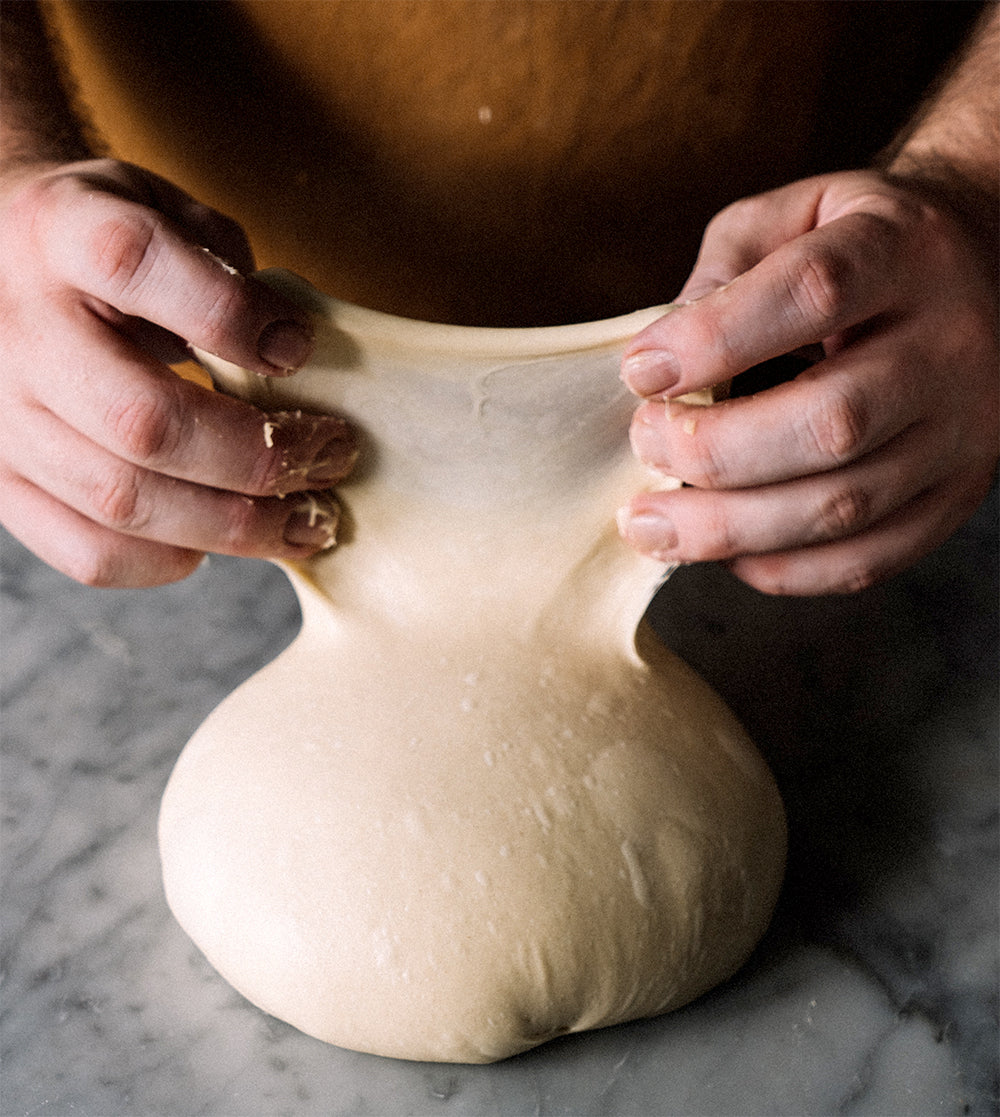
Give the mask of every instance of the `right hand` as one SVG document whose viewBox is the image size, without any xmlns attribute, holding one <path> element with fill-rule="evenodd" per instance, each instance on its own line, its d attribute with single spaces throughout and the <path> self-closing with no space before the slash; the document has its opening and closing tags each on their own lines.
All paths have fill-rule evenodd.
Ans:
<svg viewBox="0 0 1000 1117">
<path fill-rule="evenodd" d="M 0 521 L 43 560 L 78 581 L 95 586 L 153 586 L 189 575 L 207 551 L 250 557 L 301 559 L 331 544 L 337 508 L 329 498 L 296 499 L 294 493 L 325 489 L 348 473 L 356 455 L 354 434 L 342 418 L 293 414 L 271 415 L 182 378 L 168 366 L 188 358 L 188 343 L 264 376 L 285 376 L 305 362 L 313 346 L 309 315 L 249 276 L 254 260 L 240 227 L 150 172 L 106 159 L 73 164 L 26 169 L 0 186 L 0 416 Z"/>
</svg>

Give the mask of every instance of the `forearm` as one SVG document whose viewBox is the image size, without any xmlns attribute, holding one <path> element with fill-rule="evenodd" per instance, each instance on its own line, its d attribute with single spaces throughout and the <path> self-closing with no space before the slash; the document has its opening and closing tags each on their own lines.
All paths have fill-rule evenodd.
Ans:
<svg viewBox="0 0 1000 1117">
<path fill-rule="evenodd" d="M 881 164 L 890 174 L 921 183 L 944 194 L 966 215 L 995 229 L 1000 201 L 1000 4 L 992 3 L 985 10 L 973 34 L 953 66 L 904 131 L 883 155 Z"/>
<path fill-rule="evenodd" d="M 0 168 L 8 171 L 21 165 L 43 162 L 69 162 L 93 157 L 95 151 L 86 127 L 74 110 L 39 4 L 31 0 L 7 0 L 0 9 Z"/>
</svg>

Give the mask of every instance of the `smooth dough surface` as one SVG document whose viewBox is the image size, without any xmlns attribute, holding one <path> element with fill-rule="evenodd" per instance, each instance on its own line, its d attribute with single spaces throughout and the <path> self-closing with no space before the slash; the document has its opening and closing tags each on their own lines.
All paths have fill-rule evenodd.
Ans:
<svg viewBox="0 0 1000 1117">
<path fill-rule="evenodd" d="M 387 645 L 381 671 L 352 662 L 347 632 L 344 658 L 335 669 L 302 670 L 306 648 L 273 663 L 254 689 L 234 695 L 186 749 L 164 801 L 161 830 L 168 898 L 179 920 L 226 979 L 258 1005 L 317 1037 L 350 1048 L 411 1059 L 466 1062 L 496 1061 L 561 1034 L 659 1013 L 686 1002 L 730 975 L 744 960 L 768 922 L 783 870 L 784 832 L 781 805 L 767 769 L 719 700 L 678 661 L 664 655 L 657 671 L 635 661 L 596 665 L 568 649 L 421 647 L 400 660 Z M 313 730 L 296 738 L 288 729 L 306 713 Z"/>
<path fill-rule="evenodd" d="M 286 651 L 221 704 L 183 751 L 163 798 L 160 837 L 166 895 L 178 920 L 223 976 L 254 1003 L 312 1035 L 344 1047 L 416 1060 L 487 1063 L 565 1034 L 656 1014 L 687 1002 L 735 972 L 766 929 L 784 873 L 785 823 L 779 795 L 767 767 L 721 699 L 638 623 L 663 568 L 625 548 L 614 527 L 614 509 L 647 478 L 627 447 L 631 401 L 616 375 L 621 343 L 638 321 L 549 333 L 536 337 L 431 329 L 313 300 L 320 313 L 317 365 L 276 386 L 260 377 L 232 380 L 234 391 L 299 393 L 280 405 L 347 411 L 375 446 L 340 492 L 349 528 L 337 549 L 289 569 L 303 608 L 303 630 Z"/>
</svg>

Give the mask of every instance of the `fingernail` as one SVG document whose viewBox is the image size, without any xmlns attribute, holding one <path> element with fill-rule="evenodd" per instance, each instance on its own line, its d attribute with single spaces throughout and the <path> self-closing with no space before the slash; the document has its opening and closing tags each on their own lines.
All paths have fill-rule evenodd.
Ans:
<svg viewBox="0 0 1000 1117">
<path fill-rule="evenodd" d="M 325 488 L 346 477 L 360 455 L 356 431 L 345 421 L 334 417 L 309 415 L 299 411 L 269 413 L 263 427 L 264 443 L 270 449 L 278 448 L 281 453 L 282 469 L 275 482 L 277 492 L 281 494 L 306 487 Z M 319 443 L 319 449 L 311 449 Z"/>
<path fill-rule="evenodd" d="M 668 562 L 678 542 L 676 531 L 673 524 L 667 517 L 651 512 L 634 513 L 627 507 L 620 510 L 618 514 L 618 524 L 620 532 L 627 542 L 641 552 L 660 560 Z"/>
<path fill-rule="evenodd" d="M 283 534 L 284 540 L 288 545 L 306 547 L 316 550 L 327 550 L 336 545 L 336 533 L 341 511 L 334 500 L 321 494 L 300 494 L 291 514 L 286 522 Z"/>
<path fill-rule="evenodd" d="M 301 367 L 311 354 L 313 347 L 313 337 L 310 331 L 299 323 L 289 320 L 280 320 L 269 324 L 261 333 L 258 344 L 258 351 L 261 358 L 277 370 L 284 371 L 293 371 Z"/>
<path fill-rule="evenodd" d="M 622 362 L 621 377 L 628 387 L 638 395 L 646 396 L 666 392 L 679 381 L 679 371 L 675 368 L 673 355 L 664 350 L 656 350 L 641 350 L 626 357 Z"/>
</svg>

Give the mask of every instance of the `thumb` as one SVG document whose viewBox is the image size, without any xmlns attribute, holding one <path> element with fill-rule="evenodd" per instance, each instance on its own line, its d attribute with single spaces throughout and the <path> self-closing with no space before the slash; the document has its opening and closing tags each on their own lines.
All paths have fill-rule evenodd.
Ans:
<svg viewBox="0 0 1000 1117">
<path fill-rule="evenodd" d="M 830 176 L 817 176 L 734 202 L 717 213 L 707 225 L 693 270 L 676 298 L 678 302 L 691 302 L 728 285 L 739 276 L 749 271 L 783 245 L 801 236 L 816 226 L 819 208 L 827 190 Z"/>
<path fill-rule="evenodd" d="M 735 276 L 726 279 L 704 274 L 697 267 L 688 278 L 681 290 L 672 302 L 679 306 L 687 305 L 725 287 Z"/>
<path fill-rule="evenodd" d="M 749 243 L 721 222 L 717 221 L 710 226 L 703 239 L 695 265 L 674 302 L 681 305 L 693 302 L 727 286 L 735 279 L 758 263 L 764 254 L 756 244 Z"/>
</svg>

